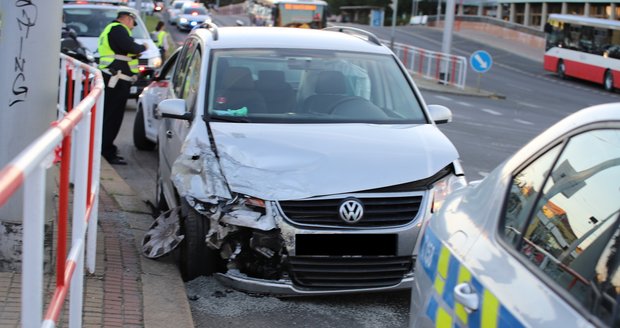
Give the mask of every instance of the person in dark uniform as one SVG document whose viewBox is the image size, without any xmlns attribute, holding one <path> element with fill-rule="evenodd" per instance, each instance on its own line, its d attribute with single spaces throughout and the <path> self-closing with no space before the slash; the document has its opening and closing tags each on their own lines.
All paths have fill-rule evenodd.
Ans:
<svg viewBox="0 0 620 328">
<path fill-rule="evenodd" d="M 131 34 L 131 29 L 136 25 L 134 13 L 126 11 L 120 11 L 116 19 L 107 25 L 99 37 L 98 48 L 99 58 L 99 68 L 103 73 L 105 90 L 101 155 L 111 164 L 118 165 L 125 165 L 126 161 L 118 154 L 118 150 L 114 143 L 121 126 L 127 101 L 129 97 L 131 84 L 137 80 L 139 54 L 148 48 L 147 44 L 142 45 L 135 42 Z"/>
</svg>

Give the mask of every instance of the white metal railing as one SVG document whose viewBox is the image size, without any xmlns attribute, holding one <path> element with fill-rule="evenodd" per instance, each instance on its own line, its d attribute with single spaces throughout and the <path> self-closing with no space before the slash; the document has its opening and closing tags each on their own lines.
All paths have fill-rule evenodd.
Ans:
<svg viewBox="0 0 620 328">
<path fill-rule="evenodd" d="M 83 294 L 84 248 L 87 247 L 87 269 L 92 273 L 95 269 L 100 160 L 100 150 L 104 92 L 103 79 L 100 70 L 61 54 L 60 68 L 59 119 L 42 135 L 34 141 L 13 160 L 0 170 L 0 206 L 4 205 L 23 184 L 24 189 L 23 212 L 23 243 L 21 309 L 21 323 L 23 327 L 55 327 L 67 293 L 70 287 L 69 327 L 81 327 Z M 59 200 L 57 217 L 58 227 L 56 259 L 56 288 L 43 319 L 43 259 L 45 210 L 46 171 L 56 162 L 60 162 L 60 175 L 58 189 Z M 68 257 L 66 247 L 69 204 L 72 204 L 72 241 Z M 70 174 L 73 174 L 73 194 L 70 200 Z M 72 162 L 72 148 L 75 149 L 75 160 Z M 74 106 L 83 96 L 83 100 Z"/>
<path fill-rule="evenodd" d="M 448 85 L 452 85 L 461 89 L 465 88 L 467 68 L 467 60 L 465 57 L 437 52 L 400 43 L 394 43 L 392 50 L 411 73 L 418 75 L 424 78 L 435 80 L 440 83 Z M 390 42 L 385 40 L 380 41 L 389 47 Z"/>
</svg>

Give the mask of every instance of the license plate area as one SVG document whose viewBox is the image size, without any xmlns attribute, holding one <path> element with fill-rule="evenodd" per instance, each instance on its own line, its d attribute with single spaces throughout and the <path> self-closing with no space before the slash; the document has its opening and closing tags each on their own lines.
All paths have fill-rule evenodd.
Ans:
<svg viewBox="0 0 620 328">
<path fill-rule="evenodd" d="M 314 234 L 300 234 L 296 236 L 295 252 L 297 256 L 315 255 L 322 256 L 395 256 L 397 252 L 397 242 L 398 236 L 395 234 L 332 234 L 328 235 Z"/>
</svg>

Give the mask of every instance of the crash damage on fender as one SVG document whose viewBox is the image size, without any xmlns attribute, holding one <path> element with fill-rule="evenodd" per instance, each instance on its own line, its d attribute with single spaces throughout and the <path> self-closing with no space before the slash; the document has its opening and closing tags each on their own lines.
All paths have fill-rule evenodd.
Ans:
<svg viewBox="0 0 620 328">
<path fill-rule="evenodd" d="M 428 212 L 430 190 L 437 181 L 460 172 L 460 167 L 451 161 L 456 155 L 454 148 L 435 147 L 446 139 L 433 125 L 412 125 L 406 128 L 385 126 L 342 126 L 343 133 L 383 135 L 379 140 L 393 140 L 369 144 L 362 139 L 358 145 L 350 140 L 335 141 L 324 135 L 322 126 L 296 127 L 295 135 L 288 138 L 280 137 L 291 132 L 289 126 L 272 126 L 268 134 L 259 126 L 248 124 L 241 126 L 213 123 L 193 126 L 172 168 L 172 180 L 181 198 L 205 223 L 204 235 L 198 236 L 216 256 L 208 259 L 189 257 L 187 261 L 221 261 L 217 270 L 193 271 L 184 275 L 186 281 L 202 274 L 215 274 L 220 281 L 237 289 L 257 293 L 295 295 L 370 291 L 408 288 L 412 280 L 413 250 L 422 217 Z M 426 167 L 412 171 L 407 163 L 420 162 L 421 154 L 436 153 L 431 161 L 424 156 Z M 415 145 L 393 141 L 411 137 L 423 133 L 426 141 Z M 389 159 L 367 156 L 381 149 L 396 155 Z M 145 256 L 152 252 L 153 237 L 145 242 Z M 178 211 L 176 226 L 183 220 L 182 210 L 175 208 L 170 211 Z M 372 173 L 382 168 L 381 175 Z"/>
</svg>

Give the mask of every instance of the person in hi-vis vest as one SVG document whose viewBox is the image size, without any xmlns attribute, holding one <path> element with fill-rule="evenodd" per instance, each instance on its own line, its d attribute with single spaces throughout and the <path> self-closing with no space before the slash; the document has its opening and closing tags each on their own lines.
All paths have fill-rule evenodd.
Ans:
<svg viewBox="0 0 620 328">
<path fill-rule="evenodd" d="M 159 49 L 162 60 L 164 60 L 169 49 L 168 34 L 165 30 L 165 24 L 163 21 L 159 21 L 156 26 L 155 30 L 152 34 L 154 40 Z"/>
<path fill-rule="evenodd" d="M 118 148 L 113 144 L 121 126 L 128 97 L 130 93 L 130 87 L 137 79 L 139 54 L 147 49 L 148 45 L 135 43 L 130 30 L 136 25 L 134 13 L 126 11 L 120 11 L 116 19 L 107 25 L 99 36 L 98 48 L 99 58 L 99 68 L 103 73 L 105 90 L 101 155 L 111 164 L 122 165 L 126 164 L 125 160 L 118 154 Z"/>
</svg>

